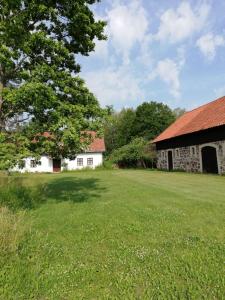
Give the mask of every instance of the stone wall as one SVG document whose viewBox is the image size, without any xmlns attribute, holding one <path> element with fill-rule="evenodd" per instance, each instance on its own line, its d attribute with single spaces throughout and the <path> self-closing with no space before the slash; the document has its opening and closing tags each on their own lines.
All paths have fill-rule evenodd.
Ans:
<svg viewBox="0 0 225 300">
<path fill-rule="evenodd" d="M 201 149 L 205 146 L 214 146 L 217 150 L 218 161 L 219 173 L 221 174 L 225 174 L 225 141 L 220 141 L 216 142 L 190 146 L 164 150 L 157 150 L 157 169 L 163 169 L 168 170 L 168 151 L 172 151 L 173 155 L 173 170 L 183 170 L 189 172 L 202 172 L 202 164 Z"/>
</svg>

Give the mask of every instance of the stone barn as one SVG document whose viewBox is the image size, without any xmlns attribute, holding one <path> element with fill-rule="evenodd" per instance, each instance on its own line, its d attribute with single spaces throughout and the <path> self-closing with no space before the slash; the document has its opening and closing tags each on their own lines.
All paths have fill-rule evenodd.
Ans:
<svg viewBox="0 0 225 300">
<path fill-rule="evenodd" d="M 152 142 L 156 144 L 157 156 L 157 168 L 167 170 L 183 170 L 189 172 L 197 172 L 208 173 L 225 174 L 225 96 L 214 101 L 199 107 L 191 111 L 187 112 L 179 118 Z"/>
</svg>

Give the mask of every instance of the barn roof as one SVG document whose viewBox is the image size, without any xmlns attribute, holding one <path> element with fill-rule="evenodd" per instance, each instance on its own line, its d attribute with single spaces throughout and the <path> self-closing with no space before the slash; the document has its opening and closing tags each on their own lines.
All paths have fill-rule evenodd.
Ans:
<svg viewBox="0 0 225 300">
<path fill-rule="evenodd" d="M 183 135 L 192 133 L 220 126 L 225 124 L 225 96 L 224 96 L 209 103 L 201 106 L 191 111 L 187 112 L 179 118 L 163 132 L 159 136 L 154 139 L 153 143 L 155 143 Z"/>
</svg>

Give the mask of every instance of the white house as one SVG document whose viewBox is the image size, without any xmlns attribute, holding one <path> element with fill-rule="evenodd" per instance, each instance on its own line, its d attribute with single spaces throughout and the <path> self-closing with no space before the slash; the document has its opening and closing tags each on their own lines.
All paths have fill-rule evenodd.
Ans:
<svg viewBox="0 0 225 300">
<path fill-rule="evenodd" d="M 41 156 L 40 160 L 37 160 L 31 157 L 24 159 L 21 164 L 13 169 L 13 171 L 17 171 L 22 173 L 27 172 L 59 172 L 63 170 L 77 170 L 85 168 L 91 168 L 93 169 L 97 167 L 102 165 L 103 161 L 103 154 L 105 151 L 105 145 L 104 138 L 95 138 L 95 132 L 91 132 L 93 140 L 89 146 L 88 150 L 83 153 L 77 154 L 76 158 L 72 160 L 68 159 L 55 159 L 50 157 L 46 155 Z"/>
</svg>

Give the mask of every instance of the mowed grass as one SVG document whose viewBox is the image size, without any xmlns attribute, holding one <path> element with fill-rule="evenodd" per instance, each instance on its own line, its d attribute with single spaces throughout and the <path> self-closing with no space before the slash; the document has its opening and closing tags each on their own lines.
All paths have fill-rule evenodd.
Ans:
<svg viewBox="0 0 225 300">
<path fill-rule="evenodd" d="M 31 224 L 16 253 L 3 257 L 0 272 L 0 299 L 225 299 L 225 177 L 206 175 L 135 170 L 109 170 L 107 171 L 88 171 L 58 174 L 28 175 L 18 176 L 20 184 L 27 188 L 26 195 L 29 196 L 29 190 L 35 188 L 37 193 L 32 198 L 38 204 L 27 209 L 26 221 Z"/>
</svg>

